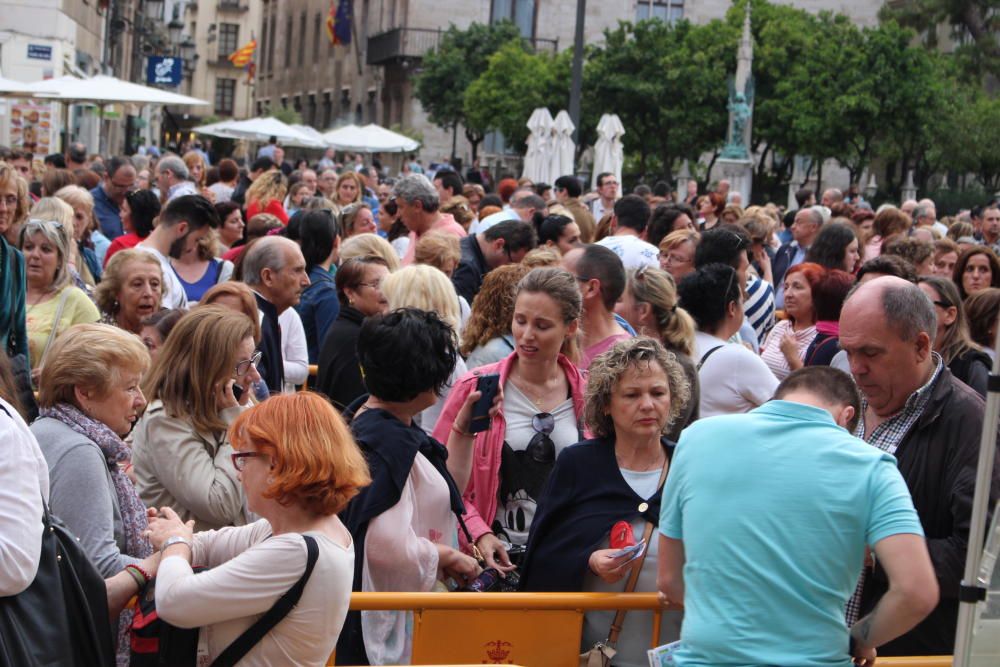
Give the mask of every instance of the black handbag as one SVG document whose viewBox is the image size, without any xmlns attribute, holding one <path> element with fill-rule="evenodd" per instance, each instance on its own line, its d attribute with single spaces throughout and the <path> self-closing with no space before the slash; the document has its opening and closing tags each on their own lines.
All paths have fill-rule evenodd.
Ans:
<svg viewBox="0 0 1000 667">
<path fill-rule="evenodd" d="M 178 628 L 157 617 L 155 607 L 155 579 L 150 581 L 140 593 L 138 606 L 132 623 L 130 667 L 190 667 L 196 664 L 199 628 L 188 629 Z M 319 547 L 314 537 L 302 534 L 307 547 L 307 563 L 303 574 L 297 582 L 285 593 L 249 628 L 235 640 L 211 663 L 213 667 L 231 667 L 237 663 L 271 630 L 286 617 L 298 602 L 310 578 L 319 554 Z"/>
<path fill-rule="evenodd" d="M 58 519 L 49 514 L 46 505 L 43 517 L 43 533 L 38 571 L 32 584 L 18 595 L 0 598 L 0 665 L 15 667 L 97 667 L 115 665 L 115 658 L 105 582 L 74 537 Z"/>
</svg>

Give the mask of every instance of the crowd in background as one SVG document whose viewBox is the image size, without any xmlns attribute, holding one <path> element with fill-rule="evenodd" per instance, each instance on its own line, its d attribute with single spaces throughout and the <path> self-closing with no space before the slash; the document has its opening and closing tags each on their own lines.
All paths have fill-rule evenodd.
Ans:
<svg viewBox="0 0 1000 667">
<path fill-rule="evenodd" d="M 591 193 L 571 174 L 547 184 L 438 165 L 433 171 L 405 159 L 398 174 L 360 155 L 291 160 L 273 139 L 251 160 L 211 159 L 199 142 L 177 154 L 148 150 L 130 157 L 90 155 L 82 144 L 46 158 L 0 149 L 0 395 L 13 413 L 2 430 L 16 452 L 3 474 L 18 483 L 0 497 L 5 567 L 1 596 L 16 595 L 32 582 L 43 503 L 75 533 L 107 587 L 119 665 L 128 665 L 136 595 L 155 576 L 160 618 L 202 630 L 210 657 L 222 653 L 307 572 L 300 605 L 249 649 L 244 664 L 323 664 L 336 644 L 339 664 L 408 663 L 413 622 L 403 612 L 347 612 L 350 591 L 424 591 L 495 585 L 530 591 L 657 591 L 687 609 L 662 615 L 660 640 L 683 640 L 692 660 L 803 664 L 802 655 L 866 659 L 877 644 L 894 654 L 951 653 L 970 517 L 971 487 L 1000 307 L 1000 209 L 996 201 L 943 218 L 929 199 L 873 207 L 854 190 L 798 191 L 796 209 L 748 203 L 723 180 L 704 193 L 693 180 L 680 197 L 663 181 L 624 193 L 614 174 L 600 174 Z M 816 538 L 798 544 L 831 555 L 839 578 L 815 623 L 825 638 L 796 636 L 788 653 L 774 653 L 773 629 L 723 626 L 722 637 L 741 636 L 739 651 L 712 634 L 712 603 L 735 618 L 745 601 L 705 576 L 745 560 L 730 548 L 726 565 L 694 530 L 727 532 L 702 498 L 728 493 L 719 471 L 746 471 L 771 454 L 761 449 L 724 463 L 726 447 L 740 448 L 737 415 L 762 439 L 787 440 L 760 425 L 768 421 L 839 445 L 814 451 L 831 470 L 828 485 L 862 459 L 884 487 L 816 502 L 876 505 L 869 526 L 828 525 L 854 536 L 833 547 Z M 618 665 L 645 665 L 652 613 L 591 612 L 585 617 L 583 650 L 607 638 L 615 621 Z M 795 545 L 761 544 L 745 523 L 733 527 L 760 583 L 789 565 L 768 560 Z M 776 480 L 728 497 L 781 517 L 795 512 L 795 499 L 772 495 Z M 481 431 L 472 416 L 487 376 L 499 385 Z M 637 561 L 623 553 L 615 531 L 646 544 Z M 684 550 L 706 569 L 684 590 Z M 807 481 L 818 460 L 780 456 Z M 896 599 L 899 581 L 919 583 L 926 595 Z M 782 401 L 818 406 L 826 413 L 779 411 Z M 785 590 L 787 611 L 816 606 Z M 701 442 L 715 449 L 710 467 L 692 451 Z M 844 463 L 834 451 L 853 447 L 861 458 Z M 886 546 L 902 533 L 918 540 Z M 915 563 L 911 579 L 896 564 Z M 999 464 L 990 497 L 1000 492 Z"/>
</svg>

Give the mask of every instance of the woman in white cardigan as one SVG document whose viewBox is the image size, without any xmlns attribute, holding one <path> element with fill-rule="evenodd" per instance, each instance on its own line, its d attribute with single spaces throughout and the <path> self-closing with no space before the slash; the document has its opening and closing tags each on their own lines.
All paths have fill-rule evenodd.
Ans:
<svg viewBox="0 0 1000 667">
<path fill-rule="evenodd" d="M 156 603 L 158 616 L 179 627 L 201 627 L 199 650 L 213 661 L 301 578 L 307 566 L 306 534 L 316 541 L 319 555 L 296 607 L 243 657 L 239 665 L 325 665 L 335 646 L 348 609 L 354 569 L 354 549 L 351 536 L 336 515 L 369 479 L 367 466 L 346 425 L 328 402 L 310 392 L 275 396 L 239 416 L 230 429 L 234 461 L 251 511 L 264 518 L 252 524 L 192 534 L 193 522 L 183 523 L 171 509 L 150 510 L 150 539 L 163 555 L 157 572 Z M 195 575 L 192 564 L 211 568 Z"/>
</svg>

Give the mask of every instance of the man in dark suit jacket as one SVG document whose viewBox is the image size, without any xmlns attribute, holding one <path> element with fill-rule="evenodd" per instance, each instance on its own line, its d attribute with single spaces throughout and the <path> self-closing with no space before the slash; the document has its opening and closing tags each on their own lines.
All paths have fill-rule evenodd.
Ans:
<svg viewBox="0 0 1000 667">
<path fill-rule="evenodd" d="M 791 242 L 782 245 L 778 250 L 772 262 L 772 271 L 774 280 L 775 296 L 775 304 L 778 309 L 783 308 L 783 278 L 788 269 L 803 262 L 810 247 L 818 234 L 823 222 L 823 215 L 814 208 L 807 208 L 799 211 L 796 215 L 791 230 L 793 238 Z"/>
</svg>

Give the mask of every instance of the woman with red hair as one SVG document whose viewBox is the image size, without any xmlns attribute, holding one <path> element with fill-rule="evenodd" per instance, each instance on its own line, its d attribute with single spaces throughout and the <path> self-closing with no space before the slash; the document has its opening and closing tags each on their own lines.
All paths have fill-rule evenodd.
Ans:
<svg viewBox="0 0 1000 667">
<path fill-rule="evenodd" d="M 780 381 L 787 376 L 804 365 L 804 356 L 817 334 L 816 325 L 816 311 L 813 299 L 813 289 L 823 277 L 827 270 L 818 264 L 807 262 L 791 267 L 784 276 L 785 304 L 786 319 L 776 324 L 769 334 L 761 351 L 761 358 Z"/>
<path fill-rule="evenodd" d="M 275 396 L 238 416 L 228 432 L 235 451 L 231 456 L 246 495 L 248 509 L 263 518 L 250 525 L 192 534 L 193 520 L 185 524 L 170 507 L 150 511 L 148 537 L 162 556 L 156 575 L 156 609 L 159 617 L 179 627 L 201 627 L 202 639 L 207 645 L 209 662 L 226 653 L 226 664 L 270 664 L 325 665 L 335 646 L 347 614 L 354 573 L 354 547 L 351 536 L 336 514 L 370 481 L 367 464 L 344 421 L 328 401 L 315 394 L 304 392 Z M 252 647 L 234 655 L 227 649 L 283 597 L 294 588 L 299 592 L 290 611 Z M 211 568 L 197 574 L 192 570 L 192 562 Z"/>
</svg>

